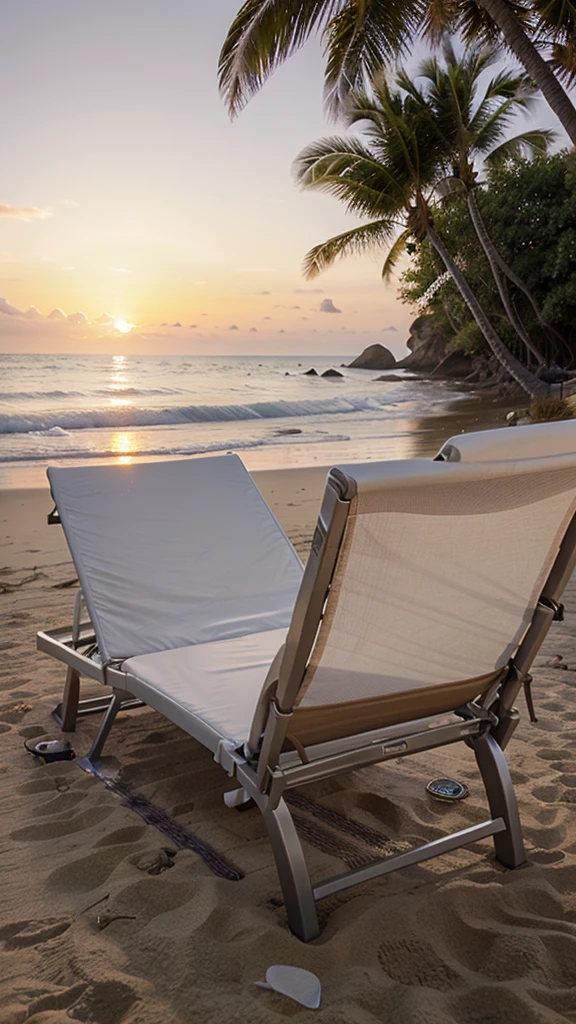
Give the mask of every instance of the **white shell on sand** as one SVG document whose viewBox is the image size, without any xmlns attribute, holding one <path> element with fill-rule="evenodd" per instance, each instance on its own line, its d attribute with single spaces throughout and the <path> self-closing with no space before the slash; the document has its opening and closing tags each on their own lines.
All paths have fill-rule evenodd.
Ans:
<svg viewBox="0 0 576 1024">
<path fill-rule="evenodd" d="M 273 965 L 266 971 L 266 983 L 255 983 L 260 987 L 276 991 L 298 1002 L 309 1009 L 319 1009 L 321 1000 L 321 983 L 315 974 L 304 969 L 286 965 Z"/>
</svg>

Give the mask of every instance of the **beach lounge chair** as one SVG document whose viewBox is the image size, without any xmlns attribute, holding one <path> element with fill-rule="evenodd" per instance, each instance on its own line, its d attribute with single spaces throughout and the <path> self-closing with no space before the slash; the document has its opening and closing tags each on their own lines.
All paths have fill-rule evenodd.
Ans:
<svg viewBox="0 0 576 1024">
<path fill-rule="evenodd" d="M 80 672 L 105 681 L 114 692 L 84 767 L 97 763 L 115 717 L 127 701 L 140 700 L 167 717 L 208 748 L 238 787 L 225 800 L 231 806 L 253 799 L 263 815 L 272 846 L 291 930 L 305 942 L 319 935 L 316 901 L 356 884 L 492 835 L 497 858 L 510 869 L 526 862 L 517 805 L 503 751 L 518 723 L 515 700 L 558 607 L 559 598 L 576 560 L 576 454 L 509 461 L 472 463 L 417 460 L 339 467 L 330 471 L 310 555 L 301 582 L 293 551 L 236 461 L 222 458 L 139 466 L 53 469 L 48 472 L 53 494 L 81 582 L 101 659 L 95 671 L 83 644 L 82 623 L 76 641 L 56 633 L 39 633 L 38 646 Z M 301 843 L 284 797 L 289 789 L 399 757 L 464 740 L 472 748 L 485 785 L 491 815 L 486 821 L 312 886 Z M 238 529 L 222 529 L 222 505 L 229 507 Z M 247 525 L 254 509 L 261 527 Z M 230 565 L 233 595 L 226 593 Z M 202 521 L 194 523 L 195 509 L 202 509 Z M 190 622 L 197 610 L 200 627 Z"/>
<path fill-rule="evenodd" d="M 544 424 L 501 428 L 460 434 L 449 438 L 442 446 L 435 460 L 440 461 L 489 461 L 544 457 L 552 455 L 568 454 L 576 451 L 576 420 L 572 419 Z"/>
</svg>

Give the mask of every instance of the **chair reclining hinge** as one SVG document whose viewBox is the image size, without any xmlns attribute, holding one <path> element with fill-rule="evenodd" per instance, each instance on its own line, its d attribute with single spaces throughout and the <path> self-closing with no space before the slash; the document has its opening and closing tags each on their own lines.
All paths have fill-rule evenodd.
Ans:
<svg viewBox="0 0 576 1024">
<path fill-rule="evenodd" d="M 58 510 L 56 506 L 54 506 L 53 510 L 49 513 L 47 517 L 47 521 L 48 525 L 61 524 L 61 521 Z"/>
<path fill-rule="evenodd" d="M 499 720 L 495 714 L 487 708 L 481 706 L 474 701 L 470 701 L 456 709 L 454 713 L 466 720 L 478 720 L 487 722 L 495 726 L 498 724 Z"/>
<path fill-rule="evenodd" d="M 545 607 L 553 610 L 553 621 L 564 621 L 564 604 L 553 599 L 544 596 L 540 596 L 539 603 Z"/>
</svg>

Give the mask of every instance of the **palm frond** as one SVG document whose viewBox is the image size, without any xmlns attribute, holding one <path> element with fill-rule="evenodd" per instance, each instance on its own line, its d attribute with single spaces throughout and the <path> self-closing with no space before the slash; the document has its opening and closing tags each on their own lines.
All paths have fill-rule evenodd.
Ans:
<svg viewBox="0 0 576 1024">
<path fill-rule="evenodd" d="M 349 212 L 364 216 L 379 217 L 389 214 L 406 202 L 406 179 L 402 180 L 375 156 L 360 140 L 333 137 L 319 140 L 301 152 L 294 163 L 294 171 L 297 182 L 305 189 L 312 189 L 333 195 L 345 204 Z"/>
<path fill-rule="evenodd" d="M 303 262 L 303 272 L 306 279 L 311 280 L 317 276 L 323 271 L 333 265 L 336 260 L 352 255 L 357 255 L 379 248 L 389 242 L 398 226 L 394 220 L 385 218 L 359 226 L 333 237 L 311 249 L 306 255 Z"/>
<path fill-rule="evenodd" d="M 435 192 L 440 200 L 456 195 L 465 193 L 466 189 L 462 179 L 453 176 L 447 175 L 436 184 L 435 188 Z"/>
<path fill-rule="evenodd" d="M 568 86 L 572 86 L 576 80 L 576 41 L 573 39 L 565 44 L 555 43 L 552 49 L 552 57 L 551 64 L 559 79 Z"/>
<path fill-rule="evenodd" d="M 382 270 L 382 279 L 386 282 L 389 280 L 399 260 L 405 251 L 407 243 L 411 235 L 410 229 L 406 229 L 400 234 L 391 247 L 385 259 Z"/>
<path fill-rule="evenodd" d="M 486 157 L 486 162 L 492 166 L 496 166 L 503 163 L 509 159 L 524 156 L 533 157 L 546 154 L 550 145 L 554 142 L 557 136 L 553 130 L 546 129 L 528 131 L 506 140 Z"/>
<path fill-rule="evenodd" d="M 336 117 L 345 109 L 349 93 L 353 90 L 364 87 L 369 79 L 386 64 L 405 52 L 407 47 L 417 37 L 425 7 L 425 0 L 348 0 L 328 23 L 323 34 L 326 62 L 324 99 L 329 116 Z"/>
<path fill-rule="evenodd" d="M 304 43 L 313 32 L 322 30 L 344 5 L 345 0 L 246 0 L 236 16 L 229 30 L 221 51 L 218 64 L 219 87 L 232 116 L 236 116 L 278 66 Z"/>
</svg>

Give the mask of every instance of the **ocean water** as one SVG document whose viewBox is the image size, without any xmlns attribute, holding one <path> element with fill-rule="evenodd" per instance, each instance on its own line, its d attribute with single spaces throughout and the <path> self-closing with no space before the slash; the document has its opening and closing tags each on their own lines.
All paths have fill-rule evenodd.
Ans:
<svg viewBox="0 0 576 1024">
<path fill-rule="evenodd" d="M 342 357 L 249 357 L 94 355 L 0 355 L 0 486 L 41 484 L 47 464 L 71 464 L 87 460 L 128 462 L 138 458 L 161 458 L 238 451 L 249 469 L 334 463 L 420 454 L 419 439 L 430 417 L 439 416 L 449 403 L 463 397 L 444 385 L 415 380 L 405 373 L 401 381 L 377 382 L 378 372 L 340 368 Z M 343 378 L 308 377 L 304 374 L 313 365 L 320 374 L 330 366 L 339 367 Z"/>
</svg>

